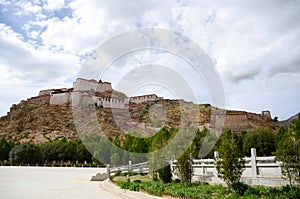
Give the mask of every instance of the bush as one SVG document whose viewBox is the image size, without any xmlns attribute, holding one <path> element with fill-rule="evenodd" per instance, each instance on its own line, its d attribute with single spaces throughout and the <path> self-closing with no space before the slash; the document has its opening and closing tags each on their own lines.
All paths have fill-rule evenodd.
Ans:
<svg viewBox="0 0 300 199">
<path fill-rule="evenodd" d="M 232 187 L 233 191 L 239 194 L 240 195 L 244 195 L 244 194 L 247 190 L 248 189 L 248 185 L 245 184 L 240 182 L 235 182 L 237 183 L 233 183 L 231 187 Z"/>
<path fill-rule="evenodd" d="M 208 198 L 222 198 L 240 199 L 238 198 L 249 199 L 270 198 L 289 199 L 300 198 L 300 187 L 289 187 L 291 186 L 273 188 L 260 186 L 252 187 L 246 185 L 242 183 L 233 183 L 230 191 L 225 187 L 221 185 L 212 185 L 201 183 L 192 183 L 187 186 L 184 185 L 179 182 L 173 182 L 165 184 L 157 181 L 152 181 L 142 182 L 138 180 L 133 182 L 118 181 L 117 184 L 123 189 L 128 189 L 133 191 L 137 191 L 141 189 L 145 190 L 148 194 L 160 196 L 164 194 L 169 194 L 175 198 L 187 198 L 191 199 Z"/>
<path fill-rule="evenodd" d="M 139 191 L 140 187 L 139 183 L 131 183 L 129 186 L 129 190 L 132 191 Z"/>
<path fill-rule="evenodd" d="M 159 176 L 159 177 L 162 181 L 163 183 L 167 183 L 171 182 L 172 178 L 172 174 L 170 165 L 167 165 L 167 166 L 158 170 Z"/>
<path fill-rule="evenodd" d="M 117 181 L 117 184 L 120 188 L 125 189 L 129 189 L 130 185 L 130 182 L 126 181 Z"/>
<path fill-rule="evenodd" d="M 300 198 L 300 187 L 298 186 L 299 187 L 294 186 L 290 187 L 292 186 L 286 186 L 282 188 L 285 198 L 293 199 L 296 198 Z"/>
<path fill-rule="evenodd" d="M 132 182 L 137 183 L 141 183 L 143 181 L 139 180 L 135 180 Z"/>
</svg>

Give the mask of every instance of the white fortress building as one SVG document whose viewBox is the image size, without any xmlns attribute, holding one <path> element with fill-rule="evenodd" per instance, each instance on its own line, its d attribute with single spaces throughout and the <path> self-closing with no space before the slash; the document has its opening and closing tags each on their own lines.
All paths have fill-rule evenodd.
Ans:
<svg viewBox="0 0 300 199">
<path fill-rule="evenodd" d="M 81 78 L 77 78 L 77 79 L 73 84 L 74 91 L 90 91 L 92 90 L 96 92 L 109 92 L 113 91 L 111 84 L 112 83 L 106 82 L 102 82 L 101 80 L 97 82 L 96 80 L 92 79 L 93 80 L 88 80 Z"/>
<path fill-rule="evenodd" d="M 88 80 L 81 78 L 77 78 L 73 84 L 73 88 L 67 89 L 68 88 L 55 89 L 41 90 L 38 95 L 41 96 L 50 95 L 50 99 L 49 104 L 52 105 L 60 105 L 68 103 L 73 103 L 75 106 L 80 104 L 82 100 L 89 100 L 89 103 L 93 103 L 99 107 L 107 108 L 128 109 L 129 103 L 140 103 L 148 101 L 153 101 L 158 100 L 163 98 L 158 96 L 154 94 L 145 95 L 141 96 L 127 97 L 124 98 L 113 95 L 113 91 L 111 83 L 93 80 L 95 79 Z M 106 93 L 104 92 L 111 93 L 111 97 L 104 97 L 95 95 L 98 93 Z"/>
</svg>

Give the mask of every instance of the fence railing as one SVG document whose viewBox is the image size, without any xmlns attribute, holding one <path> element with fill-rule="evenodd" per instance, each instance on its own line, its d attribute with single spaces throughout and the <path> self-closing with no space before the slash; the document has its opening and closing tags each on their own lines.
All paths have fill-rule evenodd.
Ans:
<svg viewBox="0 0 300 199">
<path fill-rule="evenodd" d="M 251 151 L 251 157 L 244 157 L 245 165 L 244 170 L 242 174 L 242 181 L 248 184 L 259 185 L 275 186 L 279 186 L 288 184 L 288 182 L 281 177 L 283 177 L 281 167 L 281 162 L 276 161 L 275 156 L 263 157 L 256 157 L 256 149 L 252 148 Z M 192 164 L 193 172 L 193 181 L 203 181 L 211 183 L 224 183 L 219 177 L 218 179 L 218 175 L 216 167 L 216 159 L 219 158 L 218 152 L 214 152 L 215 159 L 194 159 Z M 173 163 L 173 171 L 175 168 L 176 160 Z"/>
<path fill-rule="evenodd" d="M 289 183 L 282 178 L 281 163 L 275 160 L 275 156 L 263 157 L 256 157 L 256 149 L 252 148 L 251 151 L 251 157 L 245 157 L 245 167 L 242 176 L 242 181 L 248 184 L 258 185 L 275 186 L 285 185 Z M 222 179 L 218 178 L 218 175 L 216 167 L 216 159 L 219 158 L 218 152 L 214 152 L 215 159 L 194 159 L 192 163 L 193 173 L 193 181 L 203 181 L 216 184 L 223 183 Z M 149 171 L 149 163 L 145 162 L 136 164 L 132 164 L 129 160 L 129 164 L 124 166 L 110 168 L 112 167 L 107 166 L 107 175 L 108 177 L 117 173 L 127 172 L 148 173 Z M 170 162 L 172 169 L 174 178 L 177 178 L 176 173 L 176 165 L 177 161 L 175 160 Z"/>
<path fill-rule="evenodd" d="M 143 174 L 149 173 L 149 163 L 147 162 L 140 163 L 136 164 L 132 164 L 132 161 L 129 161 L 129 164 L 124 166 L 118 167 L 114 167 L 110 168 L 108 164 L 107 170 L 108 168 L 107 173 L 108 171 L 109 175 L 113 175 L 117 173 L 128 172 L 144 173 Z"/>
<path fill-rule="evenodd" d="M 105 165 L 96 163 L 97 162 L 90 162 L 86 161 L 82 162 L 76 161 L 77 162 L 71 161 L 51 161 L 47 162 L 30 164 L 31 163 L 18 163 L 18 164 L 10 162 L 11 161 L 3 160 L 5 161 L 0 161 L 0 166 L 28 166 L 45 167 L 93 167 L 97 168 L 101 167 L 105 167 Z"/>
</svg>

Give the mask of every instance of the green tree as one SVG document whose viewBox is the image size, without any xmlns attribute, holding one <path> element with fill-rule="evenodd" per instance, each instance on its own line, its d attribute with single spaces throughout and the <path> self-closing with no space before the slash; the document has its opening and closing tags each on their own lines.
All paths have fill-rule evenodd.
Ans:
<svg viewBox="0 0 300 199">
<path fill-rule="evenodd" d="M 96 148 L 96 147 L 100 141 L 101 140 L 101 136 L 93 134 L 85 136 L 82 138 L 82 142 L 88 151 L 92 154 L 93 154 Z"/>
<path fill-rule="evenodd" d="M 179 174 L 182 184 L 186 185 L 191 182 L 191 179 L 193 174 L 192 163 L 191 154 L 191 150 L 190 148 L 187 150 L 177 159 L 176 168 L 178 170 Z"/>
<path fill-rule="evenodd" d="M 44 159 L 47 163 L 48 162 L 55 160 L 59 160 L 57 158 L 57 155 L 52 142 L 47 142 L 42 144 L 41 143 L 41 148 L 44 154 L 45 154 Z"/>
<path fill-rule="evenodd" d="M 111 148 L 111 144 L 109 140 L 102 139 L 97 145 L 94 152 L 93 157 L 100 162 L 104 164 L 110 164 Z"/>
<path fill-rule="evenodd" d="M 111 154 L 112 154 L 110 158 L 112 164 L 116 165 L 114 166 L 119 166 L 123 164 L 128 164 L 129 159 L 129 155 L 127 151 L 124 151 L 121 145 L 121 142 L 118 134 L 113 140 L 113 144 L 111 148 Z M 114 156 L 113 159 L 115 161 L 112 161 L 112 156 Z M 116 159 L 117 155 L 118 156 L 117 161 Z M 116 155 L 114 155 L 115 153 Z"/>
<path fill-rule="evenodd" d="M 144 138 L 136 137 L 133 140 L 133 142 L 130 148 L 131 153 L 132 152 L 139 153 L 147 153 L 148 151 L 148 146 Z"/>
<path fill-rule="evenodd" d="M 172 173 L 170 165 L 168 165 L 158 170 L 159 177 L 160 179 L 163 183 L 167 183 L 171 182 L 172 178 Z"/>
<path fill-rule="evenodd" d="M 247 134 L 243 136 L 243 152 L 246 156 L 250 156 L 251 154 L 251 148 L 255 148 L 257 150 L 257 154 L 260 155 L 258 152 L 259 148 L 258 147 L 259 137 L 257 133 L 247 133 Z"/>
<path fill-rule="evenodd" d="M 92 159 L 92 155 L 91 154 L 86 148 L 83 144 L 83 143 L 80 142 L 77 146 L 76 149 L 77 157 L 79 158 L 77 158 L 79 162 L 83 163 L 85 161 L 90 161 Z"/>
<path fill-rule="evenodd" d="M 195 138 L 194 139 L 191 146 L 192 156 L 194 158 L 201 158 L 198 156 L 202 154 L 199 154 L 199 153 L 202 146 L 202 144 L 206 135 L 210 134 L 209 133 L 207 128 L 205 128 L 201 131 L 198 129 L 197 129 Z M 210 140 L 208 139 L 205 141 L 209 142 Z"/>
<path fill-rule="evenodd" d="M 115 166 L 119 164 L 120 160 L 119 154 L 117 153 L 113 153 L 110 158 L 110 163 Z"/>
<path fill-rule="evenodd" d="M 21 164 L 19 163 L 25 164 L 29 163 L 30 164 L 34 164 L 43 162 L 44 158 L 44 154 L 39 146 L 30 142 L 26 142 L 26 143 L 21 144 L 14 147 L 11 151 L 9 155 L 10 161 L 14 164 Z"/>
<path fill-rule="evenodd" d="M 131 147 L 133 143 L 133 141 L 135 137 L 130 135 L 131 134 L 126 134 L 125 136 L 124 143 L 122 147 L 124 150 L 129 151 L 130 151 Z"/>
<path fill-rule="evenodd" d="M 218 176 L 222 178 L 225 182 L 227 184 L 228 188 L 232 188 L 232 185 L 239 183 L 240 181 L 241 176 L 244 169 L 244 165 L 245 163 L 243 159 L 243 154 L 238 144 L 239 140 L 237 134 L 232 131 L 228 129 L 227 129 L 225 130 L 224 130 L 220 138 L 220 144 L 218 149 L 220 157 L 220 158 L 217 159 L 217 166 Z"/>
<path fill-rule="evenodd" d="M 258 155 L 261 156 L 271 156 L 276 150 L 275 142 L 274 139 L 274 135 L 271 129 L 267 128 L 260 128 L 256 129 L 256 133 L 257 132 L 259 136 Z"/>
<path fill-rule="evenodd" d="M 67 160 L 67 156 L 66 156 L 67 154 L 65 153 L 67 144 L 67 141 L 65 137 L 61 138 L 63 139 L 57 140 L 52 144 L 54 144 L 53 148 L 54 146 L 54 151 L 56 152 L 57 158 L 56 160 L 65 161 Z"/>
<path fill-rule="evenodd" d="M 202 142 L 201 149 L 200 153 L 199 154 L 199 158 L 214 158 L 214 151 L 216 151 L 218 150 L 219 142 L 219 135 L 218 137 L 215 133 L 211 132 L 205 128 L 202 132 L 202 133 L 204 137 L 204 133 L 206 133 L 204 138 Z M 194 157 L 193 155 L 193 158 L 198 158 L 198 157 Z"/>
<path fill-rule="evenodd" d="M 66 143 L 65 150 L 65 159 L 68 160 L 73 161 L 73 162 L 77 160 L 77 142 L 75 141 L 70 141 Z"/>
<path fill-rule="evenodd" d="M 194 135 L 194 139 L 190 142 L 190 144 L 187 148 L 180 156 L 177 160 L 176 166 L 175 167 L 181 180 L 181 183 L 185 185 L 189 184 L 191 181 L 193 173 L 192 163 L 193 159 L 193 153 L 195 157 L 198 157 L 200 148 L 201 148 L 202 143 L 204 135 L 208 133 L 206 129 L 205 129 L 201 133 L 198 129 L 188 128 L 182 131 L 180 135 L 180 140 L 178 141 L 182 140 L 182 143 L 186 143 L 185 140 L 189 140 L 191 137 L 191 135 Z M 182 149 L 182 147 L 187 147 L 185 146 L 181 146 L 180 142 L 177 145 L 178 150 Z"/>
<path fill-rule="evenodd" d="M 1 161 L 8 160 L 9 158 L 9 153 L 11 150 L 11 148 L 9 144 L 5 139 L 6 138 L 1 138 L 0 141 L 0 159 Z"/>
<path fill-rule="evenodd" d="M 64 138 L 49 142 L 47 142 L 42 144 L 41 147 L 42 150 L 45 155 L 45 160 L 46 162 L 57 161 L 63 161 L 67 160 L 67 155 L 66 150 L 67 142 L 65 138 Z"/>
<path fill-rule="evenodd" d="M 114 140 L 113 143 L 115 146 L 120 147 L 121 145 L 121 144 L 120 140 L 119 135 L 117 135 Z"/>
<path fill-rule="evenodd" d="M 280 126 L 277 132 L 274 137 L 275 145 L 276 145 L 276 149 L 280 148 L 279 147 L 279 145 L 283 137 L 287 132 L 287 130 L 284 126 Z"/>
<path fill-rule="evenodd" d="M 287 132 L 283 135 L 281 140 L 280 141 L 275 154 L 276 154 L 276 160 L 282 162 L 282 166 L 281 164 L 283 175 L 289 180 L 291 187 L 295 182 L 299 184 L 300 184 L 300 115 L 299 113 L 298 118 L 295 122 L 294 122 L 290 124 L 290 127 Z"/>
<path fill-rule="evenodd" d="M 159 177 L 162 182 L 167 183 L 171 181 L 172 175 L 170 164 L 166 165 L 165 164 L 167 160 L 168 154 L 154 153 L 153 154 L 150 158 L 149 156 L 150 163 L 150 167 L 157 167 L 159 164 L 161 168 L 155 171 L 151 171 L 152 178 L 155 180 Z M 169 142 L 173 135 L 176 131 L 176 129 L 172 128 L 169 130 L 165 127 L 164 127 L 157 132 L 155 136 L 153 136 L 150 140 L 150 145 L 149 149 L 151 152 L 156 151 L 160 149 L 165 146 Z"/>
<path fill-rule="evenodd" d="M 271 156 L 274 151 L 275 153 L 276 148 L 274 138 L 274 134 L 273 134 L 271 129 L 265 128 L 259 128 L 254 131 L 255 132 L 249 133 L 243 136 L 242 146 L 244 153 L 246 156 L 250 156 L 251 148 L 256 148 L 257 154 L 259 156 Z"/>
<path fill-rule="evenodd" d="M 182 184 L 186 185 L 190 183 L 192 178 L 193 172 L 192 163 L 194 158 L 204 157 L 209 152 L 213 145 L 211 144 L 215 143 L 214 136 L 205 128 L 201 131 L 198 129 L 191 128 L 187 128 L 187 129 L 182 130 L 180 134 L 179 133 L 180 138 L 178 139 L 179 143 L 175 146 L 178 148 L 173 150 L 177 150 L 182 151 L 183 147 L 187 147 L 187 148 L 180 156 L 177 160 L 175 167 Z M 181 142 L 182 143 L 186 143 L 185 140 L 190 140 L 190 139 L 192 135 L 194 139 L 188 142 L 190 142 L 188 147 L 186 146 L 182 146 Z M 202 147 L 204 142 L 206 148 Z"/>
</svg>

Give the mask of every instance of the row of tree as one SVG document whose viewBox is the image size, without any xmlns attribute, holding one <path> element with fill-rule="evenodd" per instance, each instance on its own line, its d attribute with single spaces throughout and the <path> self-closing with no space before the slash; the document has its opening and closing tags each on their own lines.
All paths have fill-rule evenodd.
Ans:
<svg viewBox="0 0 300 199">
<path fill-rule="evenodd" d="M 35 144 L 31 142 L 27 142 L 20 144 L 19 143 L 7 142 L 3 137 L 0 141 L 0 155 L 1 161 L 9 160 L 13 164 L 27 164 L 48 163 L 52 163 L 53 161 L 58 162 L 68 162 L 66 161 L 74 162 L 78 162 L 82 163 L 86 161 L 91 161 L 92 157 L 89 151 L 88 151 L 80 140 L 68 141 L 64 138 L 59 139 L 51 142 L 46 142 L 42 144 Z"/>
<path fill-rule="evenodd" d="M 132 155 L 132 153 L 140 153 L 145 154 L 153 151 L 158 150 L 168 143 L 176 134 L 178 129 L 164 127 L 152 137 L 144 138 L 138 136 L 134 136 L 130 134 L 126 134 L 122 141 L 118 136 L 107 140 L 95 135 L 91 135 L 84 138 L 82 140 L 68 141 L 64 138 L 58 139 L 54 141 L 41 144 L 26 143 L 20 144 L 11 142 L 7 142 L 4 138 L 0 139 L 0 160 L 6 160 L 10 159 L 13 163 L 35 163 L 57 161 L 90 161 L 93 155 L 93 161 L 100 163 L 115 165 L 127 164 L 129 159 L 136 162 L 150 158 L 143 155 L 137 156 L 136 154 Z M 249 133 L 243 132 L 241 135 L 237 136 L 238 142 L 238 147 L 244 156 L 250 156 L 250 148 L 256 148 L 258 156 L 269 156 L 273 154 L 279 146 L 279 142 L 287 131 L 284 127 L 280 127 L 279 131 L 275 135 L 270 129 L 264 128 L 258 128 L 255 132 Z M 193 144 L 193 148 L 201 148 L 204 142 L 211 142 L 216 144 L 207 157 L 213 158 L 213 151 L 218 149 L 220 141 L 213 141 L 219 139 L 214 134 L 205 129 L 203 131 L 195 130 L 197 135 Z M 199 158 L 199 151 L 193 150 L 192 156 L 195 158 Z M 27 158 L 26 154 L 30 157 L 33 152 L 40 154 L 39 157 L 31 158 Z M 11 157 L 9 157 L 10 151 L 11 153 Z M 206 137 L 204 141 L 202 139 Z M 36 151 L 42 151 L 40 153 Z M 141 160 L 136 159 L 137 157 Z"/>
</svg>

